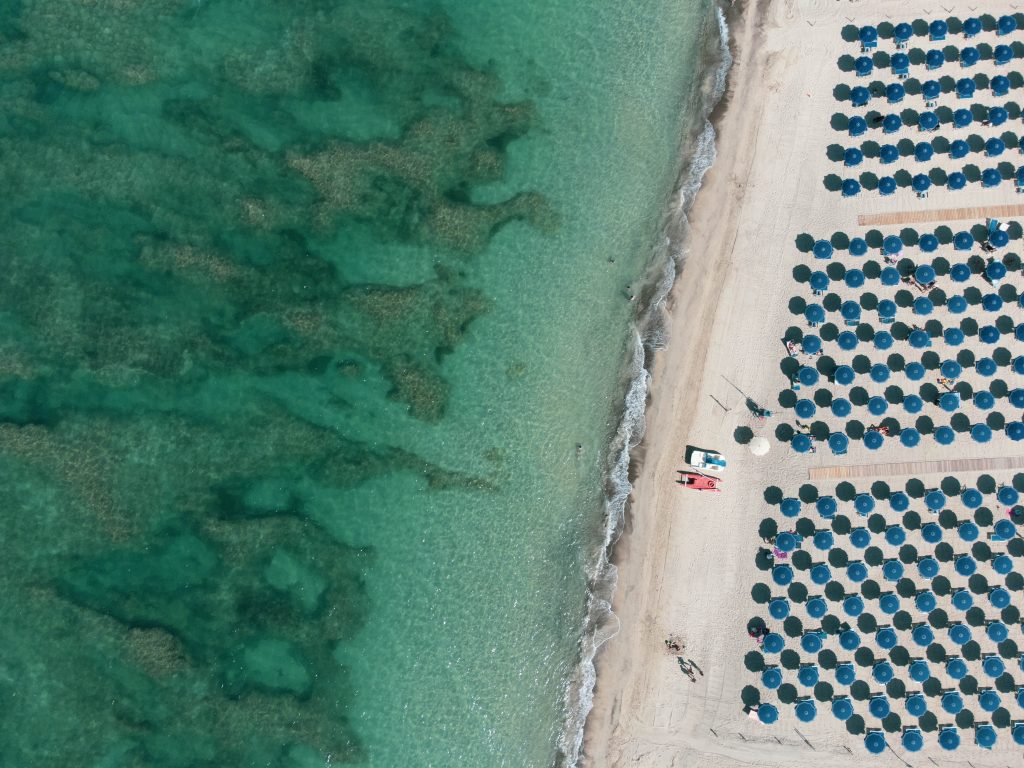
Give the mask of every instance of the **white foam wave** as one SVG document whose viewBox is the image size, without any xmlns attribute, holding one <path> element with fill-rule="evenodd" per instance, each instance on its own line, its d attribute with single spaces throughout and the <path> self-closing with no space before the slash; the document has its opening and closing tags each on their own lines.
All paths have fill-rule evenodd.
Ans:
<svg viewBox="0 0 1024 768">
<path fill-rule="evenodd" d="M 588 569 L 589 579 L 586 611 L 581 631 L 579 662 L 564 691 L 565 721 L 558 741 L 559 753 L 556 764 L 560 768 L 576 768 L 581 757 L 585 723 L 592 706 L 596 672 L 594 661 L 597 650 L 619 631 L 619 621 L 611 609 L 611 600 L 617 583 L 617 570 L 610 560 L 615 543 L 621 533 L 632 488 L 629 477 L 632 452 L 641 443 L 646 427 L 645 412 L 650 380 L 649 366 L 653 353 L 665 344 L 665 306 L 677 274 L 677 267 L 685 258 L 684 246 L 688 229 L 686 217 L 706 173 L 716 158 L 715 131 L 708 117 L 725 92 L 727 77 L 733 61 L 729 48 L 729 31 L 724 12 L 717 8 L 720 50 L 717 57 L 718 65 L 705 83 L 704 111 L 700 116 L 704 126 L 687 151 L 688 155 L 666 219 L 664 242 L 656 249 L 647 289 L 641 292 L 641 307 L 636 317 L 633 338 L 625 374 L 627 380 L 622 415 L 608 451 L 602 540 Z"/>
</svg>

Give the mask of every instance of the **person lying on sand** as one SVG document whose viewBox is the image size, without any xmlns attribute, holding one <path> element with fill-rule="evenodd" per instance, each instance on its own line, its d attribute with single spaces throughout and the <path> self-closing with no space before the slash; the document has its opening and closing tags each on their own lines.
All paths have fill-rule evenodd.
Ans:
<svg viewBox="0 0 1024 768">
<path fill-rule="evenodd" d="M 677 655 L 677 661 L 681 670 L 687 675 L 692 682 L 696 683 L 696 676 L 692 667 L 683 657 Z"/>
</svg>

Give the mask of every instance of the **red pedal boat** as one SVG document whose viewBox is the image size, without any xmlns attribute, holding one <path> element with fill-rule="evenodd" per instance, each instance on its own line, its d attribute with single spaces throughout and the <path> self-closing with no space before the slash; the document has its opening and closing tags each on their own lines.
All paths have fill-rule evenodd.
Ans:
<svg viewBox="0 0 1024 768">
<path fill-rule="evenodd" d="M 696 472 L 681 470 L 676 470 L 679 476 L 676 482 L 686 488 L 703 491 L 720 492 L 721 490 L 722 481 L 718 478 Z"/>
</svg>

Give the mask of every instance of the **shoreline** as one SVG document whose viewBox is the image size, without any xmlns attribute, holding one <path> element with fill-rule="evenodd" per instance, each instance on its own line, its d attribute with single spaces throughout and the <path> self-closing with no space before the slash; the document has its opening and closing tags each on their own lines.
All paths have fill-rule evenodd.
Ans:
<svg viewBox="0 0 1024 768">
<path fill-rule="evenodd" d="M 648 668 L 650 657 L 663 651 L 651 645 L 635 657 L 637 633 L 649 624 L 641 621 L 644 604 L 631 600 L 637 587 L 656 578 L 659 570 L 646 572 L 643 554 L 651 551 L 651 544 L 661 530 L 656 521 L 645 520 L 639 510 L 645 509 L 650 487 L 656 483 L 654 465 L 645 459 L 663 445 L 667 428 L 659 428 L 660 417 L 673 391 L 688 390 L 696 395 L 705 372 L 708 343 L 703 347 L 699 364 L 679 364 L 681 341 L 697 327 L 707 339 L 714 320 L 712 285 L 721 283 L 729 270 L 732 239 L 715 232 L 714 221 L 729 220 L 743 199 L 732 199 L 727 210 L 718 205 L 732 185 L 738 151 L 754 142 L 745 140 L 758 127 L 756 122 L 744 127 L 734 106 L 738 95 L 746 95 L 754 69 L 747 60 L 758 51 L 751 42 L 767 10 L 761 0 L 735 0 L 723 11 L 730 31 L 728 45 L 732 60 L 723 91 L 705 118 L 714 131 L 715 161 L 705 172 L 700 187 L 684 218 L 688 227 L 681 247 L 684 255 L 663 309 L 665 344 L 654 351 L 645 412 L 646 431 L 643 439 L 630 451 L 629 480 L 633 487 L 625 510 L 621 533 L 612 546 L 610 562 L 619 575 L 611 606 L 621 629 L 598 649 L 595 661 L 597 676 L 592 707 L 585 724 L 580 766 L 618 765 L 619 760 L 613 745 L 617 729 L 615 721 L 620 716 L 633 668 Z M 683 372 L 681 378 L 669 380 L 667 369 Z M 710 270 L 715 279 L 709 280 L 699 274 Z M 695 404 L 691 401 L 685 411 L 692 416 Z"/>
</svg>

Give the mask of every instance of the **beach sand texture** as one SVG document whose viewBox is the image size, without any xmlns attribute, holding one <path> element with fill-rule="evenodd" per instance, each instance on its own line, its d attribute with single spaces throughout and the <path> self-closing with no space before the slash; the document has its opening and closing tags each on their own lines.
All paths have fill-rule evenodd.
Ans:
<svg viewBox="0 0 1024 768">
<path fill-rule="evenodd" d="M 656 359 L 646 441 L 627 528 L 615 552 L 620 575 L 614 607 L 622 629 L 600 652 L 595 702 L 588 724 L 584 751 L 591 766 L 828 766 L 923 764 L 990 766 L 1018 765 L 1020 753 L 1004 727 L 992 752 L 975 747 L 973 730 L 961 727 L 962 748 L 955 752 L 941 751 L 935 733 L 926 733 L 924 750 L 912 755 L 901 749 L 898 732 L 886 735 L 893 750 L 874 757 L 820 701 L 815 722 L 798 723 L 792 705 L 779 705 L 780 721 L 767 728 L 743 714 L 741 695 L 747 685 L 760 688 L 763 701 L 779 702 L 744 665 L 748 653 L 759 650 L 746 631 L 748 619 L 767 616 L 767 606 L 752 599 L 754 586 L 772 579 L 754 563 L 763 518 L 784 519 L 765 500 L 765 489 L 775 485 L 791 497 L 807 482 L 830 494 L 849 466 L 858 492 L 880 479 L 899 489 L 913 476 L 934 488 L 950 473 L 944 459 L 971 460 L 954 474 L 970 486 L 986 471 L 999 482 L 1011 482 L 1022 449 L 998 431 L 990 443 L 978 444 L 962 433 L 953 447 L 940 447 L 929 434 L 912 450 L 893 439 L 875 453 L 853 439 L 847 456 L 835 457 L 821 442 L 815 455 L 799 455 L 776 438 L 777 427 L 796 418 L 778 402 L 788 383 L 779 366 L 786 354 L 781 340 L 791 326 L 810 332 L 803 317 L 791 311 L 791 297 L 813 300 L 809 286 L 794 279 L 795 267 L 821 268 L 795 245 L 802 232 L 828 239 L 835 231 L 859 236 L 876 225 L 859 225 L 857 217 L 901 213 L 901 221 L 928 220 L 928 211 L 967 208 L 984 211 L 1020 203 L 1011 180 L 984 191 L 978 182 L 959 192 L 933 187 L 927 200 L 905 188 L 886 198 L 871 190 L 847 200 L 822 184 L 828 174 L 854 178 L 864 171 L 885 174 L 876 158 L 852 170 L 826 157 L 828 145 L 920 138 L 916 127 L 885 138 L 875 128 L 856 140 L 829 126 L 834 114 L 854 111 L 832 94 L 835 86 L 858 84 L 855 75 L 836 66 L 841 55 L 859 55 L 859 45 L 842 40 L 844 26 L 1016 12 L 1010 3 L 969 4 L 886 0 L 752 0 L 730 19 L 735 62 L 725 100 L 716 116 L 719 154 L 690 213 L 693 229 L 686 264 L 674 290 L 669 345 Z M 730 459 L 722 495 L 698 494 L 673 483 L 687 445 L 720 449 Z M 938 153 L 923 169 L 1022 162 L 1013 148 L 997 161 L 975 154 L 960 161 Z M 662 643 L 671 634 L 704 672 L 691 684 Z M 1020 323 L 1021 311 L 1009 302 L 1003 312 L 984 317 L 979 306 L 956 319 L 942 306 L 931 317 L 947 327 L 970 315 L 983 324 L 1004 313 Z M 735 437 L 745 427 L 770 439 L 771 453 L 756 459 Z M 998 128 L 976 125 L 956 135 L 1020 133 L 1020 118 Z M 870 289 L 881 295 L 877 280 L 856 291 L 833 279 L 830 289 L 846 300 Z M 840 353 L 833 343 L 825 351 L 841 363 L 860 353 L 882 356 L 863 342 L 856 352 Z M 776 413 L 760 425 L 745 405 L 746 396 Z M 969 335 L 963 347 L 982 357 L 994 349 Z M 907 225 L 929 233 L 937 223 L 877 225 L 887 235 Z M 816 419 L 838 429 L 841 422 L 820 407 Z M 949 417 L 928 403 L 924 412 L 943 425 Z M 996 74 L 992 60 L 979 62 L 973 73 Z M 997 407 L 1011 420 L 1021 415 L 1003 399 Z M 985 220 L 949 221 L 954 233 Z M 921 96 L 909 97 L 899 108 L 923 109 Z M 933 349 L 943 360 L 959 351 L 944 349 L 941 336 Z M 967 547 L 949 530 L 945 535 L 958 554 Z M 940 725 L 955 722 L 929 700 Z M 1024 712 L 1004 693 L 1009 711 L 1024 720 Z M 945 93 L 938 104 L 956 108 L 956 95 Z M 887 69 L 864 80 L 894 81 Z M 958 583 L 951 564 L 944 561 L 941 573 Z M 947 65 L 940 74 L 960 77 L 959 65 Z M 979 91 L 972 102 L 992 103 L 991 93 Z M 886 388 L 859 377 L 872 395 Z M 973 422 L 984 418 L 969 404 L 963 409 Z M 917 170 L 913 158 L 904 158 L 895 167 Z M 1011 636 L 1024 648 L 1020 626 L 1011 626 Z M 904 340 L 889 352 L 915 353 Z M 974 42 L 996 43 L 995 34 L 987 31 Z M 905 425 L 910 421 L 899 406 L 889 408 Z M 914 37 L 910 47 L 930 48 L 926 38 Z M 911 76 L 927 79 L 923 65 L 911 68 Z M 900 321 L 915 322 L 909 309 L 900 308 Z M 944 45 L 965 45 L 962 35 L 951 36 Z M 980 563 L 993 586 L 1003 581 Z M 863 408 L 851 417 L 877 422 Z M 1006 280 L 1021 289 L 1020 269 Z M 882 40 L 879 49 L 894 52 L 892 40 Z M 860 261 L 882 259 L 876 248 Z M 1014 349 L 1013 333 L 998 345 Z M 952 136 L 952 127 L 944 124 L 937 134 Z M 876 97 L 870 108 L 889 112 Z M 846 252 L 836 256 L 848 266 L 853 261 Z M 798 648 L 798 639 L 787 638 L 787 648 Z M 951 245 L 935 255 L 954 256 Z M 1024 676 L 1008 661 L 1018 683 Z M 877 313 L 864 314 L 878 328 Z M 1018 240 L 1005 250 L 1020 252 Z"/>
</svg>

